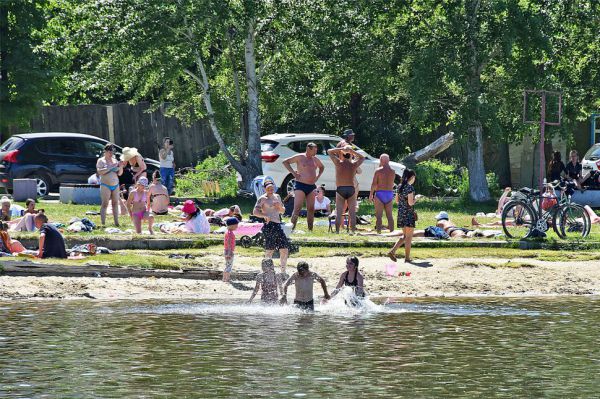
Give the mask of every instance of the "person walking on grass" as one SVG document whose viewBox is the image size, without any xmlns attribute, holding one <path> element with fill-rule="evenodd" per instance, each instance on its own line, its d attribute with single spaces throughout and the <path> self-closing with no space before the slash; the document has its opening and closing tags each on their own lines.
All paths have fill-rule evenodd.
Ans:
<svg viewBox="0 0 600 399">
<path fill-rule="evenodd" d="M 287 289 L 291 284 L 295 284 L 296 292 L 295 294 L 294 305 L 300 309 L 314 311 L 313 284 L 315 280 L 320 283 L 324 293 L 325 301 L 330 299 L 324 279 L 314 272 L 310 272 L 308 263 L 302 261 L 297 264 L 297 272 L 292 275 L 285 283 L 283 289 L 283 294 L 281 302 L 287 304 Z"/>
<path fill-rule="evenodd" d="M 272 258 L 274 251 L 278 248 L 280 255 L 280 262 L 281 272 L 285 274 L 289 249 L 289 242 L 282 228 L 280 214 L 286 211 L 279 195 L 275 193 L 275 186 L 273 180 L 266 180 L 263 185 L 265 189 L 265 193 L 257 199 L 253 212 L 254 216 L 265 219 L 262 231 L 264 238 L 265 254 L 265 258 Z"/>
<path fill-rule="evenodd" d="M 40 231 L 39 248 L 37 256 L 39 258 L 61 258 L 66 259 L 67 255 L 65 245 L 64 238 L 54 225 L 48 223 L 48 217 L 43 213 L 37 213 L 34 218 L 36 227 Z"/>
<path fill-rule="evenodd" d="M 397 261 L 396 252 L 403 244 L 405 247 L 405 262 L 409 263 L 412 262 L 410 255 L 413 234 L 417 219 L 417 215 L 414 209 L 415 201 L 415 190 L 413 186 L 416 179 L 416 175 L 414 171 L 410 169 L 406 169 L 403 174 L 402 182 L 397 191 L 398 203 L 397 228 L 403 228 L 403 237 L 399 238 L 396 243 L 388 254 L 393 261 Z"/>
<path fill-rule="evenodd" d="M 351 234 L 355 234 L 356 216 L 356 190 L 354 182 L 357 170 L 364 161 L 365 157 L 353 150 L 349 145 L 343 148 L 328 149 L 328 154 L 334 164 L 336 171 L 336 218 L 335 222 L 336 228 L 336 233 L 339 233 L 343 215 L 343 212 L 347 205 L 349 216 L 348 221 Z"/>
<path fill-rule="evenodd" d="M 162 181 L 168 191 L 168 194 L 171 195 L 173 191 L 174 181 L 175 162 L 174 161 L 174 151 L 173 153 L 174 144 L 173 140 L 169 137 L 165 137 L 163 141 L 163 146 L 159 152 L 160 170 L 160 174 L 162 177 Z"/>
<path fill-rule="evenodd" d="M 100 186 L 101 202 L 100 215 L 102 227 L 105 225 L 106 213 L 109 202 L 112 202 L 113 217 L 115 226 L 119 227 L 119 206 L 121 201 L 119 187 L 119 178 L 123 173 L 123 164 L 117 161 L 114 155 L 115 148 L 113 144 L 107 143 L 104 148 L 104 156 L 99 158 L 96 165 L 97 172 L 100 177 Z"/>
<path fill-rule="evenodd" d="M 262 272 L 257 275 L 255 288 L 248 301 L 250 304 L 260 289 L 261 291 L 261 300 L 263 304 L 276 304 L 279 298 L 278 293 L 279 291 L 283 296 L 283 290 L 281 278 L 281 275 L 276 273 L 274 269 L 274 264 L 272 259 L 263 259 L 261 264 Z"/>
<path fill-rule="evenodd" d="M 237 229 L 239 221 L 234 217 L 230 217 L 225 220 L 227 230 L 224 236 L 224 248 L 225 268 L 223 272 L 223 281 L 228 283 L 230 280 L 230 275 L 232 270 L 234 258 L 235 246 L 236 245 L 235 241 L 236 239 L 234 231 Z"/>
<path fill-rule="evenodd" d="M 316 182 L 320 177 L 324 170 L 324 165 L 316 156 L 318 148 L 315 143 L 308 143 L 304 154 L 299 154 L 285 159 L 282 164 L 295 178 L 294 189 L 294 208 L 291 219 L 293 226 L 295 230 L 300 211 L 306 201 L 308 230 L 312 232 L 314 219 L 314 210 Z M 296 171 L 290 165 L 296 163 Z"/>
<path fill-rule="evenodd" d="M 146 177 L 142 176 L 138 180 L 133 191 L 129 195 L 127 202 L 127 207 L 133 224 L 135 228 L 136 233 L 141 234 L 142 232 L 142 222 L 146 219 L 148 222 L 148 227 L 150 234 L 154 234 L 153 228 L 154 220 L 154 216 L 149 212 L 148 203 L 148 194 L 147 189 L 148 185 L 148 181 Z"/>
<path fill-rule="evenodd" d="M 370 200 L 374 202 L 376 221 L 376 229 L 377 233 L 381 233 L 382 225 L 382 216 L 384 209 L 387 217 L 389 233 L 394 230 L 393 209 L 394 192 L 393 190 L 396 173 L 389 165 L 390 158 L 388 154 L 382 154 L 380 157 L 380 165 L 375 171 L 371 187 L 370 196 Z"/>
</svg>

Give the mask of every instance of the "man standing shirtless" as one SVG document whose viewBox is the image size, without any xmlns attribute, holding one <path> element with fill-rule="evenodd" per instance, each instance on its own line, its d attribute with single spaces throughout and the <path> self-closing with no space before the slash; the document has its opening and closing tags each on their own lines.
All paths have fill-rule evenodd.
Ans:
<svg viewBox="0 0 600 399">
<path fill-rule="evenodd" d="M 336 233 L 339 233 L 343 212 L 347 204 L 349 217 L 348 223 L 353 235 L 355 233 L 356 215 L 356 189 L 354 183 L 355 176 L 359 167 L 363 162 L 365 158 L 349 146 L 342 148 L 329 149 L 328 154 L 335 166 L 336 170 Z M 339 156 L 341 153 L 342 157 Z"/>
<path fill-rule="evenodd" d="M 391 233 L 394 229 L 393 212 L 393 205 L 394 193 L 393 189 L 395 177 L 395 171 L 390 167 L 389 163 L 390 159 L 388 154 L 382 154 L 380 157 L 380 165 L 374 173 L 370 194 L 370 200 L 374 201 L 376 218 L 376 229 L 377 233 L 381 233 L 382 225 L 382 215 L 384 210 L 385 210 L 388 223 L 388 228 Z"/>
<path fill-rule="evenodd" d="M 311 142 L 307 144 L 305 153 L 296 155 L 285 159 L 282 164 L 295 178 L 294 191 L 294 208 L 291 221 L 295 230 L 300 211 L 305 201 L 307 209 L 307 222 L 309 231 L 313 230 L 316 182 L 320 177 L 324 170 L 324 164 L 316 157 L 317 145 Z M 292 163 L 296 163 L 297 167 L 295 172 L 291 166 Z"/>
<path fill-rule="evenodd" d="M 287 289 L 291 284 L 295 284 L 296 292 L 294 301 L 294 305 L 300 309 L 313 311 L 314 309 L 313 286 L 314 280 L 320 283 L 324 293 L 325 300 L 329 300 L 330 296 L 328 293 L 326 284 L 322 277 L 315 273 L 309 271 L 309 266 L 307 262 L 302 261 L 297 264 L 297 272 L 292 275 L 285 283 L 283 289 L 282 303 L 287 303 Z"/>
</svg>

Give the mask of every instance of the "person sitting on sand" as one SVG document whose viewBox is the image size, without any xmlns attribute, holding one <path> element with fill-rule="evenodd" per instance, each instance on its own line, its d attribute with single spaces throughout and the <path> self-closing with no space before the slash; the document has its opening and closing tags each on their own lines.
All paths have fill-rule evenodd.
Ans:
<svg viewBox="0 0 600 399">
<path fill-rule="evenodd" d="M 40 232 L 38 258 L 67 258 L 67 254 L 66 252 L 64 238 L 54 225 L 48 223 L 48 217 L 43 213 L 39 213 L 34 217 L 36 227 Z"/>
<path fill-rule="evenodd" d="M 169 194 L 167 188 L 162 184 L 161 180 L 161 176 L 159 171 L 155 171 L 153 174 L 153 179 L 152 183 L 149 188 L 148 193 L 148 209 L 150 209 L 154 215 L 167 215 L 170 201 Z"/>
<path fill-rule="evenodd" d="M 248 301 L 250 304 L 260 289 L 261 291 L 261 301 L 265 304 L 276 304 L 278 301 L 278 293 L 284 294 L 280 275 L 275 272 L 273 260 L 269 258 L 264 258 L 261 263 L 262 273 L 257 274 L 255 288 Z"/>
<path fill-rule="evenodd" d="M 324 294 L 324 298 L 328 300 L 330 299 L 324 279 L 314 272 L 310 272 L 308 263 L 302 261 L 297 264 L 297 272 L 292 275 L 285 283 L 283 289 L 282 303 L 287 303 L 287 290 L 290 284 L 295 284 L 296 290 L 294 304 L 297 308 L 314 311 L 313 284 L 315 280 L 321 284 Z"/>
<path fill-rule="evenodd" d="M 332 298 L 336 296 L 343 287 L 351 287 L 357 297 L 361 297 L 361 298 L 365 296 L 364 285 L 364 278 L 362 274 L 358 271 L 359 262 L 358 258 L 354 256 L 346 257 L 346 265 L 347 271 L 343 272 L 340 276 L 339 282 L 334 290 L 331 295 Z"/>
<path fill-rule="evenodd" d="M 142 223 L 144 220 L 148 221 L 148 227 L 150 234 L 154 234 L 153 229 L 154 217 L 148 210 L 148 204 L 149 202 L 147 189 L 148 185 L 148 179 L 142 176 L 138 180 L 133 191 L 130 194 L 127 201 L 127 207 L 137 235 L 142 233 Z"/>
</svg>

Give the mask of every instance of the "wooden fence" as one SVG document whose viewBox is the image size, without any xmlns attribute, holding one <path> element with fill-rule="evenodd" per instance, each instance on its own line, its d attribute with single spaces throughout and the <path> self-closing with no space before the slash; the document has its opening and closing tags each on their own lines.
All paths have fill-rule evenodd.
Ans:
<svg viewBox="0 0 600 399">
<path fill-rule="evenodd" d="M 207 122 L 201 121 L 189 126 L 182 124 L 178 119 L 165 116 L 163 108 L 148 113 L 149 103 L 140 103 L 135 105 L 126 104 L 104 105 L 48 106 L 42 108 L 40 115 L 31 121 L 30 132 L 72 132 L 88 134 L 108 140 L 122 147 L 136 147 L 144 157 L 152 158 L 158 160 L 158 148 L 164 137 L 171 137 L 174 141 L 175 160 L 178 167 L 193 166 L 208 155 L 215 155 L 218 151 L 218 146 L 211 132 Z"/>
</svg>

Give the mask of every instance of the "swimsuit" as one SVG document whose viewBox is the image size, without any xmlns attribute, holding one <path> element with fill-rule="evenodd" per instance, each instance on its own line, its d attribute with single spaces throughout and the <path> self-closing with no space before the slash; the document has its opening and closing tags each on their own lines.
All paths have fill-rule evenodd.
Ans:
<svg viewBox="0 0 600 399">
<path fill-rule="evenodd" d="M 297 190 L 304 192 L 305 195 L 309 195 L 311 193 L 316 189 L 316 185 L 314 184 L 307 184 L 302 182 L 296 181 L 295 180 L 294 188 L 295 192 Z"/>
<path fill-rule="evenodd" d="M 355 187 L 353 186 L 341 186 L 337 187 L 336 192 L 343 198 L 347 200 L 352 197 L 355 193 Z"/>
<path fill-rule="evenodd" d="M 358 286 L 358 282 L 357 278 L 358 272 L 355 274 L 355 278 L 351 283 L 348 279 L 349 272 L 345 272 L 344 281 L 344 286 L 352 287 L 354 292 L 357 297 L 363 298 L 365 295 L 364 296 L 364 291 L 360 291 L 360 295 L 357 291 Z M 353 300 L 349 303 L 346 299 L 345 301 L 346 305 L 351 306 L 359 306 L 360 302 Z"/>
<path fill-rule="evenodd" d="M 137 190 L 133 193 L 134 197 L 134 201 L 132 202 L 136 202 L 145 203 L 147 199 L 145 191 L 142 195 L 142 198 L 140 202 L 139 197 Z M 142 220 L 146 214 L 147 213 L 145 209 L 137 212 L 133 212 L 132 215 L 140 220 Z"/>
<path fill-rule="evenodd" d="M 451 236 L 453 232 L 457 231 L 461 231 L 465 233 L 466 234 L 472 231 L 472 230 L 466 228 L 456 227 L 451 227 L 446 230 L 447 234 Z"/>
<path fill-rule="evenodd" d="M 314 300 L 312 300 L 305 302 L 294 300 L 294 305 L 300 309 L 314 311 Z"/>
<path fill-rule="evenodd" d="M 116 190 L 119 186 L 118 182 L 116 185 L 109 185 L 104 183 L 100 183 L 100 186 L 104 186 L 108 188 L 111 192 L 115 190 Z"/>
<path fill-rule="evenodd" d="M 376 192 L 375 190 L 375 195 L 379 200 L 381 202 L 385 205 L 386 205 L 393 200 L 394 196 L 394 191 L 392 190 L 377 190 Z"/>
<path fill-rule="evenodd" d="M 268 281 L 266 277 L 267 277 L 265 273 L 261 273 L 256 277 L 261 283 L 261 301 L 265 303 L 277 303 L 278 299 L 277 286 L 277 282 L 278 276 L 274 274 L 272 281 Z"/>
</svg>

